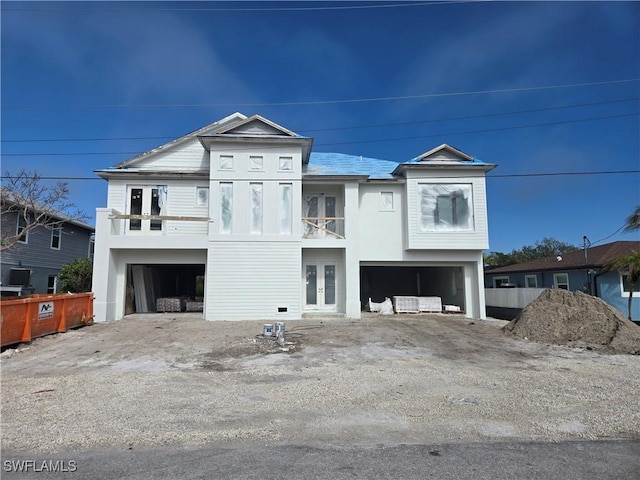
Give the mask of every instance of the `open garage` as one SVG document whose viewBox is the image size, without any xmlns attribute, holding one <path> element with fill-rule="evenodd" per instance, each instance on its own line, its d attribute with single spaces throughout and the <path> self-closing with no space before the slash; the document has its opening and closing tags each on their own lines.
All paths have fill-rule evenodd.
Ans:
<svg viewBox="0 0 640 480">
<path fill-rule="evenodd" d="M 459 306 L 465 312 L 464 270 L 462 266 L 437 266 L 415 265 L 410 266 L 384 265 L 360 265 L 360 294 L 361 306 L 364 308 L 370 298 L 373 302 L 382 302 L 386 297 L 401 296 L 423 296 L 428 297 L 433 296 L 440 297 L 443 304 Z"/>
</svg>

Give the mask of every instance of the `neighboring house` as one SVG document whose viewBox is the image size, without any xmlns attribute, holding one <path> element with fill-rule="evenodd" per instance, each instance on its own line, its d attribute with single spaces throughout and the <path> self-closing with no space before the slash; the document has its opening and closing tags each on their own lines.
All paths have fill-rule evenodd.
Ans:
<svg viewBox="0 0 640 480">
<path fill-rule="evenodd" d="M 237 113 L 97 174 L 108 181 L 108 208 L 97 208 L 94 283 L 96 321 L 120 319 L 128 313 L 155 311 L 161 300 L 181 298 L 203 303 L 203 317 L 209 320 L 255 319 L 266 320 L 299 319 L 305 313 L 334 313 L 357 319 L 369 298 L 377 302 L 396 295 L 440 296 L 443 303 L 459 305 L 468 317 L 485 318 L 482 253 L 488 246 L 485 173 L 495 167 L 444 144 L 405 164 L 344 154 L 311 152 L 312 139 L 303 137 L 260 116 L 247 117 Z"/>
<path fill-rule="evenodd" d="M 1 283 L 0 290 L 3 296 L 10 296 L 37 293 L 57 293 L 57 277 L 61 267 L 79 258 L 92 257 L 94 227 L 78 221 L 70 220 L 64 222 L 57 228 L 49 228 L 39 226 L 22 235 L 15 245 L 1 253 Z M 22 215 L 14 211 L 3 212 L 1 218 L 3 238 L 19 236 L 26 225 Z M 60 215 L 61 221 L 66 217 Z"/>
<path fill-rule="evenodd" d="M 528 262 L 502 267 L 493 268 L 485 272 L 485 284 L 487 288 L 513 287 L 544 288 L 558 288 L 574 291 L 581 291 L 598 297 L 619 310 L 627 317 L 628 311 L 628 301 L 630 293 L 639 300 L 632 302 L 632 316 L 634 320 L 640 319 L 640 288 L 636 284 L 632 291 L 627 275 L 614 271 L 605 271 L 604 266 L 615 257 L 629 253 L 633 250 L 640 252 L 640 241 L 620 241 L 598 246 L 592 247 Z"/>
</svg>

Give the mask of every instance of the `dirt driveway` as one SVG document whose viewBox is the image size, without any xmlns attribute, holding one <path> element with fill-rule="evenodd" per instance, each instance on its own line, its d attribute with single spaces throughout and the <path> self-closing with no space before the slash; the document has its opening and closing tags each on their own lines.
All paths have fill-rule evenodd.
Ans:
<svg viewBox="0 0 640 480">
<path fill-rule="evenodd" d="M 386 445 L 443 442 L 617 438 L 640 438 L 640 356 L 602 354 L 586 350 L 540 345 L 503 336 L 501 320 L 475 323 L 456 315 L 369 315 L 358 321 L 321 318 L 286 322 L 286 345 L 260 338 L 262 322 L 209 322 L 184 315 L 132 315 L 121 321 L 94 325 L 63 334 L 38 339 L 11 355 L 5 352 L 2 356 L 2 447 L 5 452 L 49 453 L 66 450 L 86 451 L 107 448 L 143 448 L 163 445 L 196 446 L 241 443 L 316 445 Z"/>
</svg>

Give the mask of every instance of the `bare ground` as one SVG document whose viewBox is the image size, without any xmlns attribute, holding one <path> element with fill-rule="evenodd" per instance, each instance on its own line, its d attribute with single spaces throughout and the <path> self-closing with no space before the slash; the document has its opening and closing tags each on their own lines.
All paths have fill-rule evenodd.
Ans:
<svg viewBox="0 0 640 480">
<path fill-rule="evenodd" d="M 356 322 L 333 317 L 286 322 L 286 345 L 260 338 L 262 322 L 208 322 L 185 315 L 132 315 L 121 321 L 99 324 L 37 340 L 2 356 L 2 447 L 4 452 L 48 452 L 110 448 L 144 448 L 163 445 L 194 446 L 243 443 L 317 445 L 391 445 L 432 442 L 640 438 L 640 356 L 603 354 L 585 349 L 537 344 L 502 334 L 502 321 L 472 322 L 457 315 L 368 315 Z"/>
</svg>

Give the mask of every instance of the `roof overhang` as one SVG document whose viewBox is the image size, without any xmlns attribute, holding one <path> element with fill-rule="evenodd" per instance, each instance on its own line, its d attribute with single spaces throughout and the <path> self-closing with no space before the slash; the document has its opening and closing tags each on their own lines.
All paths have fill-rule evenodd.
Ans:
<svg viewBox="0 0 640 480">
<path fill-rule="evenodd" d="M 477 163 L 472 163 L 466 164 L 458 162 L 435 162 L 430 164 L 424 163 L 403 163 L 397 166 L 392 173 L 394 175 L 401 175 L 408 170 L 418 171 L 423 170 L 423 171 L 436 170 L 453 170 L 458 171 L 463 170 L 484 172 L 485 173 L 490 171 L 497 167 L 497 164 Z"/>
<path fill-rule="evenodd" d="M 216 144 L 235 143 L 239 142 L 246 143 L 263 143 L 278 145 L 299 145 L 302 149 L 302 158 L 303 164 L 309 163 L 309 158 L 313 142 L 313 138 L 301 137 L 290 137 L 278 135 L 272 135 L 266 134 L 262 135 L 248 134 L 213 134 L 211 135 L 201 135 L 197 137 L 202 145 L 207 151 L 211 150 L 212 145 Z"/>
<path fill-rule="evenodd" d="M 187 171 L 165 171 L 138 169 L 106 169 L 104 170 L 94 170 L 95 174 L 104 179 L 138 179 L 142 177 L 153 177 L 153 179 L 199 178 L 209 178 L 209 170 Z"/>
</svg>

